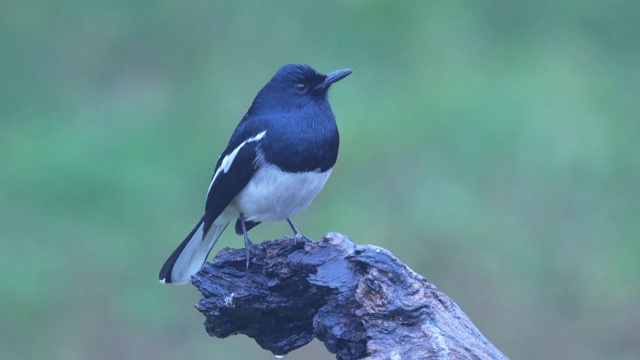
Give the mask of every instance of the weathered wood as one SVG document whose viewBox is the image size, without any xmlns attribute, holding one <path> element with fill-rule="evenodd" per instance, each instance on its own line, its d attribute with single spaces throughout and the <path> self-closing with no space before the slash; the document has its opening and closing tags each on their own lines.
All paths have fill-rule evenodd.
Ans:
<svg viewBox="0 0 640 360">
<path fill-rule="evenodd" d="M 306 344 L 316 337 L 339 359 L 507 359 L 504 355 L 487 340 L 454 302 L 423 277 L 410 269 L 386 250 L 372 245 L 357 245 L 345 236 L 337 233 L 328 233 L 318 242 L 290 238 L 253 245 L 250 269 L 246 270 L 245 249 L 224 249 L 193 278 L 193 283 L 204 296 L 195 306 L 206 317 L 205 328 L 210 335 L 222 338 L 235 334 L 244 334 L 255 339 L 260 346 L 278 355 L 283 355 Z"/>
</svg>

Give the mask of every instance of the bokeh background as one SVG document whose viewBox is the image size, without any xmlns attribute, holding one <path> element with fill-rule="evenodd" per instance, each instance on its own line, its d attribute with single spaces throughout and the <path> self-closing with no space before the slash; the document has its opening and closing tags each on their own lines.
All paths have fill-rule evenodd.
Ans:
<svg viewBox="0 0 640 360">
<path fill-rule="evenodd" d="M 0 358 L 13 359 L 274 359 L 248 337 L 209 338 L 201 324 L 204 319 L 192 306 L 200 297 L 193 286 L 162 286 L 156 281 L 159 267 L 200 217 L 209 180 L 218 156 L 258 90 L 285 63 L 308 63 L 324 73 L 350 66 L 355 73 L 332 88 L 330 97 L 341 131 L 341 154 L 330 181 L 311 207 L 296 218 L 296 225 L 314 240 L 331 230 L 346 233 L 356 242 L 375 244 L 386 248 L 453 298 L 492 342 L 512 359 L 636 359 L 640 357 L 640 12 L 640 2 L 546 2 L 232 1 L 115 1 L 107 3 L 76 1 L 5 1 L 0 12 L 0 275 Z M 290 233 L 286 222 L 263 225 L 252 231 L 254 241 L 278 238 Z M 334 359 L 318 341 L 287 355 L 287 359 Z M 216 248 L 242 246 L 241 238 L 227 231 Z"/>
</svg>

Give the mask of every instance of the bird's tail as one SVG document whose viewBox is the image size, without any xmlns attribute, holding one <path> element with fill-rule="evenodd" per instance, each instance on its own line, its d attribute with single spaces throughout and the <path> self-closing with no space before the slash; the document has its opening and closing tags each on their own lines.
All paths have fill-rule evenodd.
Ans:
<svg viewBox="0 0 640 360">
<path fill-rule="evenodd" d="M 191 232 L 169 257 L 161 269 L 159 275 L 160 283 L 185 284 L 191 280 L 191 276 L 198 272 L 204 263 L 214 245 L 228 224 L 228 222 L 223 224 L 214 224 L 204 237 L 203 234 L 203 220 L 201 219 Z"/>
</svg>

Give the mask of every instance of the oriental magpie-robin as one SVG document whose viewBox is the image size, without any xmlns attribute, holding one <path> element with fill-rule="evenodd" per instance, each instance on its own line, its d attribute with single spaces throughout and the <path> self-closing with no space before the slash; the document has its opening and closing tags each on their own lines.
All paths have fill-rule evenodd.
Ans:
<svg viewBox="0 0 640 360">
<path fill-rule="evenodd" d="M 250 260 L 249 249 L 252 245 L 246 232 L 263 221 L 287 220 L 295 235 L 300 235 L 290 218 L 307 207 L 320 191 L 331 173 L 337 158 L 339 145 L 339 136 L 335 118 L 328 101 L 327 93 L 332 84 L 351 74 L 351 69 L 340 70 L 324 75 L 307 65 L 291 64 L 281 68 L 256 96 L 250 108 L 237 127 L 218 161 L 208 189 L 204 215 L 192 231 L 166 261 L 159 274 L 161 283 L 185 284 L 201 268 L 213 246 L 230 221 L 236 219 L 235 228 L 236 233 L 243 234 L 247 251 L 247 268 Z"/>
</svg>

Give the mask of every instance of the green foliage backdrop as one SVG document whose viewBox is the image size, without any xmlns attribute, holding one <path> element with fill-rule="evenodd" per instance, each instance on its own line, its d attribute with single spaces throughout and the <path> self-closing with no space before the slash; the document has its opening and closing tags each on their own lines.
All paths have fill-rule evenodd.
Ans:
<svg viewBox="0 0 640 360">
<path fill-rule="evenodd" d="M 355 73 L 332 89 L 331 99 L 341 132 L 341 152 L 333 176 L 314 204 L 295 219 L 298 227 L 315 240 L 328 231 L 341 231 L 357 242 L 384 246 L 452 297 L 496 346 L 512 359 L 637 359 L 640 355 L 640 41 L 639 2 L 523 2 L 339 1 L 317 2 L 273 1 L 158 1 L 154 2 L 6 1 L 0 12 L 0 270 L 3 278 L 0 313 L 0 356 L 4 359 L 273 359 L 250 339 L 238 336 L 223 340 L 209 338 L 201 325 L 203 318 L 192 307 L 199 294 L 191 287 L 160 286 L 155 279 L 160 266 L 201 214 L 206 190 L 217 157 L 259 88 L 285 63 L 307 63 L 324 72 L 350 67 Z M 255 228 L 253 241 L 278 238 L 289 232 L 285 222 Z M 333 359 L 317 342 L 288 355 L 287 359 Z M 228 231 L 218 246 L 242 247 L 241 239 Z"/>
</svg>

